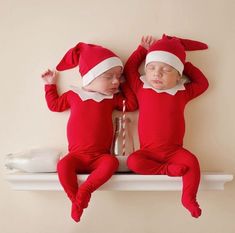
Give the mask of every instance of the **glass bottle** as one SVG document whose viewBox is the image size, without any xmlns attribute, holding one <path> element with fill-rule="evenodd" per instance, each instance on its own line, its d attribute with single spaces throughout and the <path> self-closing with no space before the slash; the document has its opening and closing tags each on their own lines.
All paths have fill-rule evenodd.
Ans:
<svg viewBox="0 0 235 233">
<path fill-rule="evenodd" d="M 30 149 L 16 153 L 7 154 L 5 158 L 5 167 L 11 170 L 17 170 L 25 172 L 56 172 L 57 168 L 56 167 L 61 154 L 61 152 L 55 149 L 51 148 L 37 148 L 33 149 Z"/>
<path fill-rule="evenodd" d="M 115 130 L 111 151 L 111 153 L 116 156 L 119 161 L 119 166 L 118 171 L 130 171 L 127 167 L 126 162 L 128 155 L 134 152 L 134 148 L 133 137 L 130 131 L 130 124 L 131 120 L 128 118 L 125 119 L 125 124 L 123 124 L 123 118 L 121 117 L 116 117 L 115 120 Z"/>
</svg>

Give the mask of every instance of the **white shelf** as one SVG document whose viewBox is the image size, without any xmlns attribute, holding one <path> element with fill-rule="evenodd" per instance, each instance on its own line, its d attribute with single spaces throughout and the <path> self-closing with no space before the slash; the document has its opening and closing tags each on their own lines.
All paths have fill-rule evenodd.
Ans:
<svg viewBox="0 0 235 233">
<path fill-rule="evenodd" d="M 113 175 L 111 179 L 106 183 L 99 188 L 99 190 L 122 191 L 170 191 L 181 190 L 182 186 L 182 177 L 171 177 L 164 175 L 139 175 L 129 173 L 131 174 L 117 174 Z M 62 187 L 59 182 L 58 178 L 57 173 L 13 173 L 6 175 L 6 179 L 14 190 L 23 190 L 27 191 L 34 190 L 61 191 Z M 201 181 L 199 189 L 203 190 L 223 190 L 225 183 L 233 180 L 233 175 L 224 173 L 215 173 L 203 172 L 201 176 Z M 80 184 L 87 178 L 88 174 L 82 174 L 77 176 Z"/>
</svg>

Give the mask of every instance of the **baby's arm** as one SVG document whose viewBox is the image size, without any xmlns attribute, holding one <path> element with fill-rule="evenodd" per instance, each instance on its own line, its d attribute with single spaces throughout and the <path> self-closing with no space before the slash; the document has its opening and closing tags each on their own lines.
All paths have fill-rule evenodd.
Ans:
<svg viewBox="0 0 235 233">
<path fill-rule="evenodd" d="M 135 94 L 130 87 L 128 82 L 126 81 L 120 85 L 121 92 L 116 96 L 116 109 L 122 111 L 123 105 L 123 100 L 125 100 L 126 110 L 127 111 L 134 111 L 138 109 L 138 102 Z"/>
<path fill-rule="evenodd" d="M 183 72 L 191 81 L 190 83 L 186 84 L 186 89 L 188 94 L 189 100 L 190 100 L 198 96 L 204 92 L 205 91 L 206 91 L 209 85 L 208 81 L 203 73 L 196 67 L 189 62 L 186 62 L 184 68 L 184 72 Z"/>
<path fill-rule="evenodd" d="M 67 92 L 60 96 L 58 95 L 56 86 L 57 80 L 57 76 L 55 71 L 52 71 L 48 69 L 48 70 L 44 72 L 41 76 L 41 77 L 45 83 L 45 96 L 48 107 L 51 111 L 60 112 L 67 110 L 70 106 L 68 100 L 68 92 Z"/>
<path fill-rule="evenodd" d="M 138 47 L 132 54 L 127 61 L 125 65 L 124 71 L 124 75 L 127 80 L 130 84 L 131 87 L 135 92 L 139 86 L 140 84 L 141 86 L 141 82 L 139 78 L 140 76 L 140 74 L 138 70 L 141 64 L 144 60 L 146 56 L 147 52 L 147 51 L 152 44 L 155 40 L 150 36 L 145 36 L 147 37 L 142 37 L 140 45 Z"/>
</svg>

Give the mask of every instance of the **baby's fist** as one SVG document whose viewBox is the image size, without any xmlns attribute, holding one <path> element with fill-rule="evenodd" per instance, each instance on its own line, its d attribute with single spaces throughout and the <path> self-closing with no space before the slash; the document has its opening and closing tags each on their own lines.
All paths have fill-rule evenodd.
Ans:
<svg viewBox="0 0 235 233">
<path fill-rule="evenodd" d="M 141 46 L 145 48 L 147 51 L 151 45 L 157 40 L 151 36 L 143 36 L 141 39 Z"/>
<path fill-rule="evenodd" d="M 49 69 L 48 70 L 44 72 L 41 76 L 41 77 L 46 84 L 56 84 L 56 71 L 53 71 Z"/>
</svg>

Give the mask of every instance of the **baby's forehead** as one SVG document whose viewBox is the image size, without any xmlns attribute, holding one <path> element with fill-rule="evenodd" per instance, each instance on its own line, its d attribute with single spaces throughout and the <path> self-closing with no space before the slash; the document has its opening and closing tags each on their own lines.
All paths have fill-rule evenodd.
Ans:
<svg viewBox="0 0 235 233">
<path fill-rule="evenodd" d="M 116 66 L 114 67 L 113 67 L 110 69 L 104 72 L 105 73 L 109 73 L 107 74 L 112 73 L 110 74 L 115 73 L 122 73 L 123 70 L 121 66 Z"/>
<path fill-rule="evenodd" d="M 163 66 L 161 67 L 165 66 L 168 67 L 172 67 L 172 66 L 166 63 L 158 61 L 153 61 L 147 64 L 148 67 L 149 65 L 152 66 Z"/>
</svg>

